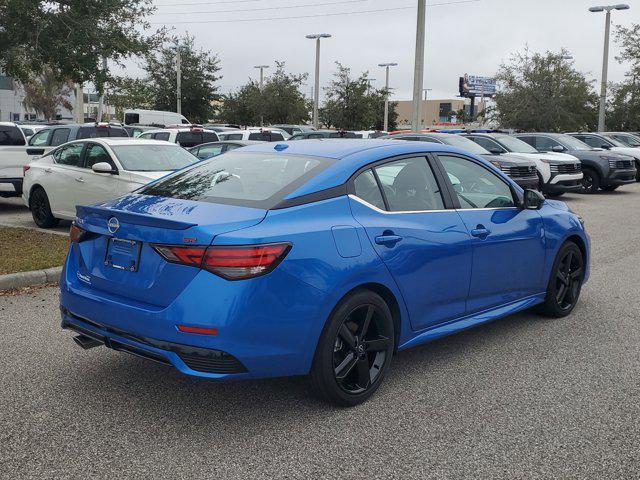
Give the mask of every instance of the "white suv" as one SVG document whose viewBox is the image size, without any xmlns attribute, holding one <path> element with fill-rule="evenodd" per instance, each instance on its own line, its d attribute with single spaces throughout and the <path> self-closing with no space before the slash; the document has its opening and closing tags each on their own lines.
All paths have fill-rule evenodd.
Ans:
<svg viewBox="0 0 640 480">
<path fill-rule="evenodd" d="M 253 141 L 266 141 L 271 142 L 288 140 L 291 136 L 284 130 L 276 128 L 250 128 L 239 130 L 220 132 L 218 134 L 221 140 L 228 141 L 234 140 Z"/>
<path fill-rule="evenodd" d="M 137 138 L 144 139 L 150 139 L 167 141 L 172 143 L 176 143 L 185 148 L 190 148 L 204 143 L 215 142 L 221 140 L 215 131 L 203 128 L 200 126 L 177 126 L 162 129 L 150 130 L 144 132 Z"/>
</svg>

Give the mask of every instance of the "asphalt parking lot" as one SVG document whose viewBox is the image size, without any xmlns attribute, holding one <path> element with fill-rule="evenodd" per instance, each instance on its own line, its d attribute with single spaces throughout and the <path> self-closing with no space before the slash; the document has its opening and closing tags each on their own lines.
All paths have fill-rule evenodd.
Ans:
<svg viewBox="0 0 640 480">
<path fill-rule="evenodd" d="M 380 392 L 364 405 L 346 410 L 327 407 L 308 396 L 304 378 L 225 383 L 186 378 L 172 369 L 102 348 L 82 351 L 71 341 L 72 333 L 60 331 L 56 288 L 49 288 L 23 295 L 0 297 L 0 469 L 7 478 L 311 478 L 640 478 L 640 469 L 640 197 L 640 183 L 594 196 L 566 195 L 566 202 L 584 217 L 593 242 L 592 275 L 572 316 L 561 320 L 545 320 L 532 313 L 520 314 L 398 354 Z M 6 202 L 0 202 L 0 224 L 5 213 Z"/>
<path fill-rule="evenodd" d="M 71 223 L 70 221 L 61 221 L 57 227 L 52 229 L 39 229 L 34 222 L 30 211 L 25 207 L 21 198 L 0 198 L 0 226 L 6 226 L 26 228 L 56 233 L 68 234 Z"/>
</svg>

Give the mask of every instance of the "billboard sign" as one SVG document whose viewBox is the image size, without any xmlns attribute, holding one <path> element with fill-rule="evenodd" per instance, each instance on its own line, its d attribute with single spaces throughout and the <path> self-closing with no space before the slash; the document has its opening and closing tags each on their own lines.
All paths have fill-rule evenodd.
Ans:
<svg viewBox="0 0 640 480">
<path fill-rule="evenodd" d="M 496 82 L 493 78 L 471 75 L 465 74 L 464 76 L 459 78 L 459 92 L 462 97 L 469 97 L 478 96 L 493 97 L 496 93 Z"/>
</svg>

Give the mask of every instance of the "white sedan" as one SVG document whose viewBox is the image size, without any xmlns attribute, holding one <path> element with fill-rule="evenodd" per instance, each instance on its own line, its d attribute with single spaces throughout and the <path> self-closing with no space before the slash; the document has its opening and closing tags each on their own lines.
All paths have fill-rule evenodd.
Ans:
<svg viewBox="0 0 640 480">
<path fill-rule="evenodd" d="M 98 138 L 73 141 L 60 146 L 24 167 L 25 171 L 22 196 L 25 203 L 30 209 L 35 223 L 42 228 L 54 227 L 60 219 L 72 220 L 76 217 L 75 205 L 88 205 L 112 199 L 130 192 L 150 182 L 199 161 L 196 157 L 178 145 L 162 141 L 120 138 Z"/>
</svg>

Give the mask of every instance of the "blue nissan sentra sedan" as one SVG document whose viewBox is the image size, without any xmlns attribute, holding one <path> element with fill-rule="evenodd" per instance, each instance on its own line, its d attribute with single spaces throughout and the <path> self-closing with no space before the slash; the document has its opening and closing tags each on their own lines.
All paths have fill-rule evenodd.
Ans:
<svg viewBox="0 0 640 480">
<path fill-rule="evenodd" d="M 309 374 L 311 386 L 324 400 L 348 407 L 364 401 L 376 391 L 389 369 L 395 352 L 535 306 L 544 315 L 561 318 L 573 311 L 589 272 L 589 240 L 580 218 L 559 201 L 545 200 L 537 191 L 523 190 L 488 162 L 455 148 L 433 143 L 342 139 L 305 141 L 249 146 L 176 172 L 122 198 L 93 206 L 79 207 L 71 233 L 72 243 L 61 280 L 62 327 L 77 332 L 76 342 L 85 349 L 102 345 L 175 367 L 186 374 L 217 379 L 238 379 Z"/>
</svg>

